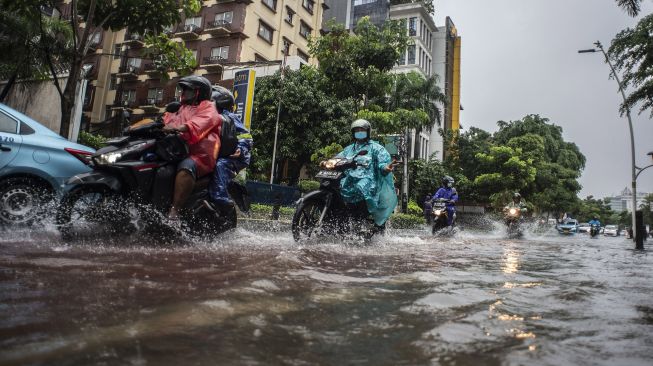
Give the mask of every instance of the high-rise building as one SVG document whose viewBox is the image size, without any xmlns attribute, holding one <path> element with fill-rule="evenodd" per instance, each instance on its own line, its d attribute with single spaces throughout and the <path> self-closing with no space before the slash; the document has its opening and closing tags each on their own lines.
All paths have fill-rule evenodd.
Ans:
<svg viewBox="0 0 653 366">
<path fill-rule="evenodd" d="M 448 131 L 459 129 L 460 93 L 460 53 L 461 39 L 451 18 L 447 17 L 444 26 L 436 26 L 432 17 L 420 2 L 391 1 L 387 0 L 327 0 L 328 8 L 324 13 L 324 23 L 332 19 L 349 29 L 353 29 L 358 20 L 364 16 L 369 16 L 375 25 L 380 26 L 388 19 L 400 21 L 405 26 L 407 34 L 412 38 L 413 44 L 409 45 L 405 53 L 400 59 L 393 71 L 399 73 L 416 72 L 425 77 L 438 75 L 438 85 L 447 98 L 448 103 L 439 105 L 442 111 L 441 128 Z M 437 151 L 436 157 L 442 161 L 446 155 L 443 139 L 437 127 L 421 131 L 414 130 L 410 134 L 409 158 L 427 158 Z"/>
<path fill-rule="evenodd" d="M 180 23 L 165 30 L 175 41 L 184 43 L 193 53 L 199 66 L 193 74 L 205 76 L 214 84 L 231 85 L 235 71 L 249 67 L 256 68 L 260 77 L 279 69 L 280 60 L 287 54 L 287 63 L 295 68 L 304 63 L 315 63 L 309 56 L 308 39 L 312 36 L 318 36 L 322 26 L 323 12 L 325 8 L 324 0 L 203 0 L 200 12 L 192 17 L 184 17 Z M 164 105 L 175 98 L 176 75 L 172 72 L 166 79 L 154 67 L 153 61 L 142 57 L 141 51 L 144 46 L 144 36 L 125 29 L 116 32 L 106 31 L 98 33 L 93 40 L 92 55 L 87 59 L 88 81 L 83 109 L 86 122 L 95 123 L 105 121 L 125 109 L 136 115 L 159 114 Z"/>
</svg>

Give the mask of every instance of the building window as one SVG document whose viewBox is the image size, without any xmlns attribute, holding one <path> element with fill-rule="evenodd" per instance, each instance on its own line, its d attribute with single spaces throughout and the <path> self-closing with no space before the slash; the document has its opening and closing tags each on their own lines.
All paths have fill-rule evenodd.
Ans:
<svg viewBox="0 0 653 366">
<path fill-rule="evenodd" d="M 288 55 L 290 50 L 291 44 L 291 42 L 287 39 L 284 36 L 283 38 L 283 51 L 282 51 L 284 55 Z"/>
<path fill-rule="evenodd" d="M 114 45 L 113 55 L 113 59 L 118 59 L 121 57 L 122 47 L 121 45 Z"/>
<path fill-rule="evenodd" d="M 368 4 L 377 2 L 377 0 L 355 0 L 354 2 L 354 6 L 358 6 Z"/>
<path fill-rule="evenodd" d="M 115 74 L 111 74 L 110 78 L 109 89 L 110 90 L 116 90 L 117 81 L 117 77 Z"/>
<path fill-rule="evenodd" d="M 286 15 L 284 19 L 288 24 L 293 25 L 293 20 L 295 12 L 290 8 L 287 5 L 286 8 Z"/>
<path fill-rule="evenodd" d="M 123 103 L 129 105 L 134 103 L 136 99 L 136 90 L 126 90 L 123 92 L 122 99 Z"/>
<path fill-rule="evenodd" d="M 264 57 L 260 55 L 257 53 L 255 53 L 254 57 L 256 62 L 267 62 L 268 60 Z"/>
<path fill-rule="evenodd" d="M 267 42 L 272 43 L 273 37 L 273 29 L 269 26 L 261 21 L 259 21 L 259 26 L 258 35 L 262 38 L 266 40 Z"/>
<path fill-rule="evenodd" d="M 214 60 L 218 60 L 220 59 L 225 60 L 228 58 L 229 50 L 229 46 L 222 46 L 220 47 L 212 48 L 211 51 L 211 59 Z"/>
<path fill-rule="evenodd" d="M 98 32 L 94 32 L 92 37 L 90 40 L 90 45 L 92 46 L 96 46 L 100 44 L 102 33 L 101 31 L 96 31 Z"/>
<path fill-rule="evenodd" d="M 398 65 L 405 65 L 406 63 L 406 54 L 405 52 L 401 54 L 399 59 L 398 61 Z"/>
<path fill-rule="evenodd" d="M 416 36 L 417 34 L 417 19 L 416 17 L 412 17 L 410 18 L 409 19 L 409 36 Z"/>
<path fill-rule="evenodd" d="M 201 28 L 202 21 L 202 17 L 190 17 L 192 18 L 187 18 L 185 21 L 185 25 L 184 30 L 187 31 L 193 31 Z"/>
<path fill-rule="evenodd" d="M 147 104 L 150 105 L 155 105 L 159 103 L 163 100 L 163 89 L 161 88 L 150 88 L 149 90 L 148 88 Z"/>
<path fill-rule="evenodd" d="M 276 0 L 262 0 L 262 3 L 266 5 L 269 8 L 275 11 L 276 11 L 276 4 L 277 4 Z"/>
<path fill-rule="evenodd" d="M 416 58 L 415 60 L 416 54 L 416 46 L 414 45 L 409 45 L 407 48 L 407 64 L 415 64 Z"/>
<path fill-rule="evenodd" d="M 314 0 L 302 0 L 302 6 L 311 14 L 313 14 L 314 2 Z"/>
<path fill-rule="evenodd" d="M 297 51 L 297 55 L 306 63 L 309 63 L 309 58 L 308 54 L 305 53 L 298 49 Z"/>
<path fill-rule="evenodd" d="M 305 22 L 301 21 L 300 23 L 300 27 L 299 34 L 305 38 L 308 39 L 308 38 L 312 32 L 312 30 Z"/>
<path fill-rule="evenodd" d="M 191 50 L 191 52 L 193 56 L 193 57 L 197 62 L 198 58 L 198 51 L 196 50 Z"/>
<path fill-rule="evenodd" d="M 142 61 L 142 59 L 138 58 L 134 58 L 132 57 L 127 59 L 127 65 L 134 69 L 136 69 L 140 68 Z"/>
<path fill-rule="evenodd" d="M 215 23 L 218 24 L 232 24 L 233 14 L 232 10 L 227 12 L 217 13 L 215 16 Z"/>
</svg>

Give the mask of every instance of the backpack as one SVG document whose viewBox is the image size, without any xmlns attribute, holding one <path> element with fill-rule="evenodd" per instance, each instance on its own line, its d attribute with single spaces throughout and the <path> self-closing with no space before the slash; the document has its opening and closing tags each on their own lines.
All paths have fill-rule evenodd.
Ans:
<svg viewBox="0 0 653 366">
<path fill-rule="evenodd" d="M 222 119 L 221 134 L 220 138 L 221 140 L 221 144 L 219 152 L 218 157 L 227 157 L 233 154 L 236 150 L 238 143 L 238 133 L 233 119 L 225 114 L 221 114 Z"/>
</svg>

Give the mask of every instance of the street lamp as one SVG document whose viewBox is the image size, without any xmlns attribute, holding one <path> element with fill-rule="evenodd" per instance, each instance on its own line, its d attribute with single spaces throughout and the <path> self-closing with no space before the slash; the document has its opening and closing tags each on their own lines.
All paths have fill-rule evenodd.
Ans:
<svg viewBox="0 0 653 366">
<path fill-rule="evenodd" d="M 640 247 L 637 237 L 636 218 L 637 203 L 636 192 L 636 181 L 638 174 L 636 171 L 638 169 L 635 164 L 635 151 L 633 131 L 630 109 L 626 103 L 626 98 L 623 85 L 613 65 L 599 40 L 594 44 L 603 55 L 611 70 L 612 74 L 617 82 L 618 83 L 620 92 L 624 101 L 624 105 L 629 125 L 631 148 L 631 167 L 632 183 L 631 181 L 632 189 L 632 222 L 633 238 L 637 244 L 636 245 L 636 249 L 643 249 L 643 245 Z M 593 53 L 598 51 L 595 48 L 591 49 L 579 50 L 578 53 Z"/>
</svg>

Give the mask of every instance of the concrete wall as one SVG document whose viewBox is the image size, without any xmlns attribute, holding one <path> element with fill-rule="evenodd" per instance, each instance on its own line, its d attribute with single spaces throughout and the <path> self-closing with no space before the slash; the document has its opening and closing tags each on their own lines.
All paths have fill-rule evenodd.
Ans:
<svg viewBox="0 0 653 366">
<path fill-rule="evenodd" d="M 43 81 L 41 82 L 19 82 L 14 85 L 4 103 L 9 106 L 25 114 L 59 134 L 61 116 L 60 97 L 58 92 L 52 81 Z M 58 79 L 62 88 L 64 87 L 67 77 Z M 4 87 L 4 82 L 0 82 L 0 88 Z"/>
</svg>

